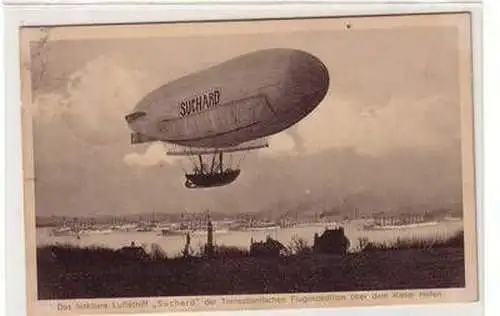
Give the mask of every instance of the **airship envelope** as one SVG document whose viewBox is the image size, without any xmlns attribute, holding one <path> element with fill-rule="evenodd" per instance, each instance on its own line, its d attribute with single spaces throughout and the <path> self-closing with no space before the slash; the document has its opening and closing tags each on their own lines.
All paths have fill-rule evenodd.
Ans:
<svg viewBox="0 0 500 316">
<path fill-rule="evenodd" d="M 137 105 L 134 111 L 125 117 L 133 133 L 132 142 L 144 142 L 157 140 L 183 146 L 202 149 L 216 148 L 220 149 L 235 150 L 244 143 L 275 134 L 288 128 L 307 116 L 325 98 L 329 85 L 329 74 L 325 65 L 316 57 L 306 52 L 293 49 L 267 49 L 246 54 L 171 82 L 147 94 Z"/>
</svg>

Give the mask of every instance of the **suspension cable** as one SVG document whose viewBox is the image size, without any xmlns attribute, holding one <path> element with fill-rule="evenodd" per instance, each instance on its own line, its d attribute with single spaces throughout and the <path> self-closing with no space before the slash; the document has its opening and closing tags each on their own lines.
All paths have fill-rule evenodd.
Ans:
<svg viewBox="0 0 500 316">
<path fill-rule="evenodd" d="M 211 167 L 210 168 L 210 172 L 213 173 L 215 168 L 215 164 L 216 154 L 214 153 L 212 157 Z"/>
<path fill-rule="evenodd" d="M 240 158 L 237 165 L 237 168 L 239 168 L 241 164 L 245 159 L 248 152 L 249 151 L 244 151 L 244 152 Z"/>
<path fill-rule="evenodd" d="M 196 166 L 196 161 L 192 155 L 188 155 L 190 161 L 196 168 L 197 164 Z"/>
</svg>

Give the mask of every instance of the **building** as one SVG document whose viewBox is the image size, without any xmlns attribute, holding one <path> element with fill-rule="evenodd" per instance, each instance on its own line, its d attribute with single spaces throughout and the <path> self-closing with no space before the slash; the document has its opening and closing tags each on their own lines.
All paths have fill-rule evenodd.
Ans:
<svg viewBox="0 0 500 316">
<path fill-rule="evenodd" d="M 250 256 L 269 257 L 278 257 L 286 252 L 286 247 L 278 241 L 273 239 L 268 235 L 265 242 L 254 242 L 253 239 L 251 240 L 250 251 Z"/>
<path fill-rule="evenodd" d="M 313 251 L 317 253 L 332 254 L 338 254 L 345 255 L 350 246 L 350 241 L 345 235 L 343 227 L 333 229 L 326 229 L 320 237 L 316 232 L 314 239 Z"/>
<path fill-rule="evenodd" d="M 146 252 L 143 247 L 136 246 L 134 242 L 131 242 L 131 244 L 132 245 L 123 247 L 118 250 L 118 254 L 120 254 L 124 259 L 141 260 L 148 260 L 149 258 L 148 254 Z"/>
</svg>

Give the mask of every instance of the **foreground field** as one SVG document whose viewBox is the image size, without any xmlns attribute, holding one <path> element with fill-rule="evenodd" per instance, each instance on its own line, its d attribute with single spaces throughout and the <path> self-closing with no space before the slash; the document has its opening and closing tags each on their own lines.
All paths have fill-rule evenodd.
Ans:
<svg viewBox="0 0 500 316">
<path fill-rule="evenodd" d="M 90 256 L 75 251 L 70 261 L 57 259 L 45 249 L 38 249 L 38 291 L 39 299 L 63 299 L 162 296 L 250 294 L 265 293 L 321 292 L 344 291 L 439 288 L 463 287 L 465 283 L 463 247 L 443 247 L 434 249 L 393 249 L 355 253 L 344 256 L 309 254 L 290 256 L 280 258 L 230 257 L 211 259 L 193 258 L 185 259 L 123 260 L 104 251 L 97 256 Z"/>
</svg>

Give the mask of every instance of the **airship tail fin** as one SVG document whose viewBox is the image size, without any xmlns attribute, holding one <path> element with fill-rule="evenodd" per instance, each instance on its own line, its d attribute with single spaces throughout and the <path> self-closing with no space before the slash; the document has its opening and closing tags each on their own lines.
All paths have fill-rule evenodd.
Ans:
<svg viewBox="0 0 500 316">
<path fill-rule="evenodd" d="M 221 152 L 228 153 L 234 152 L 254 150 L 269 147 L 267 139 L 260 139 L 243 143 L 239 145 L 230 147 L 220 148 L 204 148 L 192 147 L 176 145 L 172 145 L 172 147 L 167 150 L 166 154 L 172 156 L 183 156 L 200 155 L 204 155 L 213 154 Z"/>
</svg>

